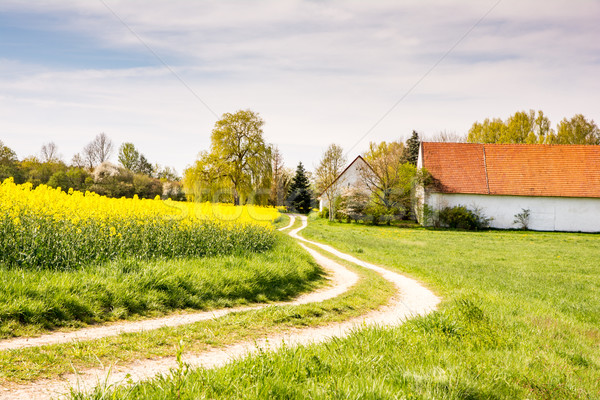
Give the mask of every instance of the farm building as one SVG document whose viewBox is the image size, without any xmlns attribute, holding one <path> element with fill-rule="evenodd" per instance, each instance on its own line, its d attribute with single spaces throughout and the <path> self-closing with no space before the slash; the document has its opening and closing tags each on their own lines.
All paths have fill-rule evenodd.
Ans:
<svg viewBox="0 0 600 400">
<path fill-rule="evenodd" d="M 423 219 L 424 204 L 433 210 L 462 205 L 470 209 L 478 208 L 488 217 L 493 218 L 490 227 L 505 229 L 518 227 L 514 221 L 517 214 L 529 209 L 529 229 L 549 231 L 567 231 L 600 232 L 600 146 L 572 145 L 442 143 L 421 142 L 417 167 L 426 169 L 432 175 L 433 183 L 426 188 L 420 187 L 417 191 L 419 217 Z"/>
<path fill-rule="evenodd" d="M 361 177 L 362 171 L 366 169 L 371 169 L 368 163 L 359 155 L 354 159 L 332 183 L 318 196 L 319 204 L 319 210 L 322 211 L 324 207 L 330 208 L 328 197 L 325 193 L 329 191 L 333 194 L 329 197 L 334 198 L 342 194 L 344 190 L 353 187 L 364 185 Z"/>
</svg>

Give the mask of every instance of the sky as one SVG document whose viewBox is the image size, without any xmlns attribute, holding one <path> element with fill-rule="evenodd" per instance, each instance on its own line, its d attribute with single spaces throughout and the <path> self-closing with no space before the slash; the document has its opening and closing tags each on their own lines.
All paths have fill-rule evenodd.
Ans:
<svg viewBox="0 0 600 400">
<path fill-rule="evenodd" d="M 225 113 L 250 108 L 264 118 L 264 139 L 279 147 L 287 167 L 294 168 L 300 160 L 312 171 L 328 145 L 335 142 L 343 147 L 349 161 L 366 150 L 370 141 L 406 140 L 414 129 L 425 140 L 442 132 L 465 135 L 474 122 L 494 117 L 505 119 L 519 110 L 543 110 L 553 124 L 579 113 L 600 124 L 600 0 L 484 0 L 476 1 L 440 0 L 367 1 L 337 0 L 223 0 L 163 0 L 0 0 L 0 139 L 21 158 L 38 154 L 43 143 L 55 142 L 66 163 L 99 133 L 105 132 L 117 146 L 130 141 L 152 162 L 174 167 L 181 174 L 210 144 L 210 135 L 216 121 Z"/>
</svg>

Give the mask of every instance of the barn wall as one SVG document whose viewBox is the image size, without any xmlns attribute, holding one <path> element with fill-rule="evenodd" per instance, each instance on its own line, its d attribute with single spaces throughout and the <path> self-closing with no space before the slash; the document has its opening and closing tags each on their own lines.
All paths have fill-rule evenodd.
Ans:
<svg viewBox="0 0 600 400">
<path fill-rule="evenodd" d="M 527 197 L 523 196 L 505 196 L 431 193 L 426 196 L 427 205 L 437 210 L 447 206 L 451 207 L 459 205 L 463 205 L 470 209 L 477 207 L 481 209 L 486 216 L 495 218 L 490 223 L 491 227 L 503 229 L 518 228 L 514 223 L 515 215 L 526 209 L 530 209 L 529 229 L 547 231 L 565 231 L 600 232 L 600 198 Z"/>
</svg>

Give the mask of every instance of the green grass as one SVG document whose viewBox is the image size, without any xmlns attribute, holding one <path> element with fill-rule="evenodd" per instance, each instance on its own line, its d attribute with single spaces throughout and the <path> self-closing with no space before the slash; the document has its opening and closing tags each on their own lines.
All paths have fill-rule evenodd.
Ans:
<svg viewBox="0 0 600 400">
<path fill-rule="evenodd" d="M 287 300 L 303 292 L 310 291 L 320 282 L 322 271 L 305 253 L 298 253 L 296 244 L 289 238 L 281 236 L 272 250 L 260 253 L 242 252 L 232 255 L 195 258 L 143 261 L 134 259 L 118 260 L 96 266 L 89 266 L 74 270 L 36 270 L 0 267 L 0 338 L 33 334 L 56 328 L 72 328 L 109 321 L 132 318 L 162 315 L 175 310 L 199 310 L 227 307 L 249 303 Z"/>
<path fill-rule="evenodd" d="M 522 398 L 545 399 L 600 399 L 600 239 L 598 235 L 509 231 L 469 232 L 390 228 L 328 223 L 313 220 L 305 232 L 306 237 L 331 244 L 360 258 L 395 269 L 423 281 L 444 299 L 438 311 L 410 321 L 397 328 L 362 330 L 343 340 L 334 340 L 329 343 L 262 354 L 239 361 L 220 369 L 190 371 L 181 379 L 182 371 L 175 371 L 172 376 L 113 392 L 116 398 L 164 398 L 201 399 L 231 398 L 240 399 L 302 399 L 306 398 L 341 399 L 509 399 Z M 101 398 L 105 391 L 99 390 L 90 398 Z"/>
<path fill-rule="evenodd" d="M 279 217 L 274 221 L 273 225 L 275 229 L 279 229 L 284 227 L 288 225 L 290 220 L 290 216 L 282 213 L 280 213 Z"/>
<path fill-rule="evenodd" d="M 361 315 L 386 303 L 394 292 L 394 286 L 373 272 L 348 265 L 360 276 L 359 282 L 343 295 L 320 303 L 297 306 L 274 306 L 259 310 L 232 313 L 220 318 L 172 328 L 163 328 L 146 332 L 130 333 L 107 338 L 77 343 L 54 345 L 11 351 L 0 351 L 0 382 L 20 382 L 52 377 L 82 369 L 115 363 L 121 365 L 138 359 L 169 356 L 175 356 L 180 341 L 184 339 L 186 352 L 201 352 L 213 347 L 218 347 L 238 342 L 260 338 L 266 335 L 300 327 L 316 326 L 342 321 Z M 306 253 L 294 243 L 293 257 L 309 257 Z"/>
</svg>

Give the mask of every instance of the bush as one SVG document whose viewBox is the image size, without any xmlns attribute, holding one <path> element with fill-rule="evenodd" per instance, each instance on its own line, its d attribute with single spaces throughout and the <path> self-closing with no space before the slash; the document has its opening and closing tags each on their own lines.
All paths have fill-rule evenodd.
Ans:
<svg viewBox="0 0 600 400">
<path fill-rule="evenodd" d="M 461 205 L 453 207 L 446 207 L 439 211 L 438 217 L 442 225 L 456 229 L 476 230 L 480 229 L 487 228 L 491 219 L 485 217 L 480 209 L 469 210 L 464 206 Z"/>
<path fill-rule="evenodd" d="M 329 208 L 327 207 L 323 207 L 323 208 L 318 214 L 319 217 L 321 218 L 328 219 L 329 217 Z"/>
<path fill-rule="evenodd" d="M 515 214 L 513 223 L 519 225 L 519 228 L 523 230 L 527 230 L 529 225 L 530 211 L 530 209 L 522 209 L 522 212 L 520 213 Z"/>
</svg>

